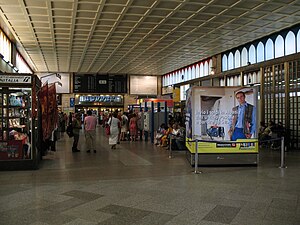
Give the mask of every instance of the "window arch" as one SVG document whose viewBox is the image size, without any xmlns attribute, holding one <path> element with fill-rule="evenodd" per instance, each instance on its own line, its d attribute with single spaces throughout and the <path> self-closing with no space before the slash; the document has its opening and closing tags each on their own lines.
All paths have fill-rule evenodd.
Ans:
<svg viewBox="0 0 300 225">
<path fill-rule="evenodd" d="M 204 67 L 202 62 L 201 61 L 200 68 L 200 77 L 203 77 L 204 75 Z"/>
<path fill-rule="evenodd" d="M 222 71 L 227 71 L 228 70 L 227 63 L 227 56 L 225 53 L 222 58 Z"/>
<path fill-rule="evenodd" d="M 245 47 L 242 49 L 241 60 L 241 66 L 246 66 L 248 61 L 248 53 L 246 48 Z"/>
<path fill-rule="evenodd" d="M 240 52 L 241 51 L 237 50 L 235 51 L 234 60 L 234 66 L 235 68 L 239 68 L 240 66 L 241 57 Z"/>
<path fill-rule="evenodd" d="M 205 61 L 204 66 L 204 76 L 210 75 L 209 74 L 209 72 L 208 63 L 209 62 Z"/>
<path fill-rule="evenodd" d="M 187 81 L 188 79 L 188 69 L 186 68 L 183 70 L 184 74 L 184 81 Z"/>
<path fill-rule="evenodd" d="M 257 62 L 261 62 L 264 61 L 265 55 L 264 46 L 262 42 L 259 42 L 258 46 L 257 47 L 257 53 L 256 51 L 257 57 Z"/>
<path fill-rule="evenodd" d="M 276 58 L 284 56 L 284 40 L 282 36 L 280 35 L 278 35 L 275 41 L 275 58 Z"/>
<path fill-rule="evenodd" d="M 192 72 L 191 67 L 188 67 L 187 70 L 187 75 L 188 73 L 187 80 L 191 80 L 192 78 Z"/>
<path fill-rule="evenodd" d="M 196 78 L 196 74 L 195 65 L 193 65 L 191 69 L 191 79 L 195 79 Z"/>
<path fill-rule="evenodd" d="M 299 28 L 297 35 L 297 52 L 300 52 L 300 30 Z"/>
<path fill-rule="evenodd" d="M 195 70 L 196 75 L 195 73 L 197 79 L 198 78 L 200 77 L 200 71 L 199 64 L 197 64 L 196 67 L 196 72 Z"/>
<path fill-rule="evenodd" d="M 285 39 L 285 55 L 288 55 L 296 53 L 296 42 L 294 33 L 291 31 L 289 31 Z"/>
<path fill-rule="evenodd" d="M 273 41 L 269 38 L 266 44 L 265 50 L 266 54 L 266 60 L 269 60 L 274 58 L 274 46 Z"/>
<path fill-rule="evenodd" d="M 212 60 L 211 58 L 209 61 L 209 66 L 208 64 L 209 68 L 209 72 L 210 74 L 213 68 L 211 67 L 213 67 Z"/>
<path fill-rule="evenodd" d="M 234 69 L 234 61 L 233 54 L 231 51 L 228 57 L 228 70 Z"/>
<path fill-rule="evenodd" d="M 256 62 L 256 50 L 254 46 L 255 45 L 251 45 L 249 49 L 249 61 L 251 64 L 255 64 Z"/>
</svg>

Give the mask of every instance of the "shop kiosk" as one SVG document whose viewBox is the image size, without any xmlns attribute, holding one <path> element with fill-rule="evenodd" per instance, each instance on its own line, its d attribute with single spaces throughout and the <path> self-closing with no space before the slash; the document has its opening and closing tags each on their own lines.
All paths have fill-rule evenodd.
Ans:
<svg viewBox="0 0 300 225">
<path fill-rule="evenodd" d="M 37 130 L 40 125 L 38 122 L 38 104 L 37 93 L 41 85 L 41 83 L 37 76 L 30 74 L 0 74 L 0 152 L 0 170 L 14 170 L 37 169 L 40 157 L 37 144 L 38 139 L 39 139 Z"/>
<path fill-rule="evenodd" d="M 195 162 L 196 144 L 195 140 L 198 139 L 198 165 L 257 165 L 258 161 L 257 116 L 258 115 L 257 108 L 257 91 L 255 87 L 192 87 L 187 92 L 186 111 L 186 146 L 188 149 L 187 158 L 193 166 Z M 244 92 L 247 106 L 252 105 L 253 107 L 247 121 L 244 132 L 248 132 L 247 134 L 248 138 L 232 140 L 230 129 L 236 121 L 237 115 L 234 110 L 239 103 L 236 97 L 237 92 Z"/>
</svg>

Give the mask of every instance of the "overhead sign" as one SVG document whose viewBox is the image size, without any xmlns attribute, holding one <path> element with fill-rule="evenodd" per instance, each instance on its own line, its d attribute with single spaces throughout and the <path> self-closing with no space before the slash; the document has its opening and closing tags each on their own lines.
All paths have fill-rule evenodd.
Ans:
<svg viewBox="0 0 300 225">
<path fill-rule="evenodd" d="M 6 75 L 0 75 L 0 83 L 6 83 L 23 84 L 31 84 L 32 79 L 31 76 L 22 76 Z"/>
</svg>

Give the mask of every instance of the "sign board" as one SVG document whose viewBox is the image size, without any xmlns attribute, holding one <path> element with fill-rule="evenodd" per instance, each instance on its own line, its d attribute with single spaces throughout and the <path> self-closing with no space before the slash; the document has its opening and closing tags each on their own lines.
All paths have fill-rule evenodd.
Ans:
<svg viewBox="0 0 300 225">
<path fill-rule="evenodd" d="M 32 77 L 30 75 L 26 76 L 19 76 L 15 75 L 17 76 L 11 75 L 0 75 L 0 83 L 4 83 L 21 84 L 31 84 L 32 80 Z"/>
<path fill-rule="evenodd" d="M 213 141 L 211 142 L 199 142 L 199 153 L 258 153 L 258 146 L 257 105 L 257 89 L 253 87 L 193 87 L 187 91 L 186 114 L 186 137 L 189 139 L 197 138 L 199 140 Z M 187 146 L 193 153 L 195 145 L 187 142 Z"/>
<path fill-rule="evenodd" d="M 127 75 L 112 75 L 90 74 L 74 74 L 73 85 L 73 89 L 74 93 L 127 93 Z"/>
</svg>

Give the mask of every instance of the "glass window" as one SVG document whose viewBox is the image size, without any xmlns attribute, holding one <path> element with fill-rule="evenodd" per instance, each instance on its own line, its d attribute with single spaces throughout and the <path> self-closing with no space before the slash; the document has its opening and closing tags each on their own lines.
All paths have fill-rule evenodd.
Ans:
<svg viewBox="0 0 300 225">
<path fill-rule="evenodd" d="M 245 47 L 242 49 L 241 60 L 241 66 L 246 66 L 248 61 L 248 53 L 246 48 Z"/>
<path fill-rule="evenodd" d="M 266 44 L 266 60 L 269 60 L 274 58 L 274 45 L 272 40 L 270 39 L 269 38 Z"/>
<path fill-rule="evenodd" d="M 259 42 L 258 46 L 257 47 L 257 62 L 261 62 L 264 61 L 265 55 L 264 50 L 264 46 L 262 42 Z"/>
<path fill-rule="evenodd" d="M 300 52 L 300 29 L 297 34 L 297 52 Z"/>
<path fill-rule="evenodd" d="M 202 62 L 201 61 L 200 68 L 200 77 L 203 77 L 204 75 L 204 67 Z"/>
<path fill-rule="evenodd" d="M 209 72 L 208 63 L 209 62 L 205 61 L 204 68 L 204 76 L 210 75 L 209 74 Z"/>
<path fill-rule="evenodd" d="M 3 59 L 6 61 L 11 61 L 11 43 L 10 41 L 6 36 L 2 30 L 0 30 L 0 52 L 3 56 Z"/>
<path fill-rule="evenodd" d="M 227 71 L 228 70 L 227 63 L 227 56 L 225 53 L 222 58 L 222 71 Z"/>
<path fill-rule="evenodd" d="M 231 51 L 228 57 L 228 70 L 234 69 L 234 63 L 233 54 Z"/>
<path fill-rule="evenodd" d="M 284 56 L 284 41 L 282 36 L 280 35 L 279 34 L 275 41 L 275 58 L 281 57 Z"/>
<path fill-rule="evenodd" d="M 234 61 L 235 59 L 234 64 L 235 68 L 239 68 L 240 66 L 241 57 L 240 52 L 239 50 L 236 50 L 234 58 Z"/>
<path fill-rule="evenodd" d="M 196 73 L 195 71 L 196 75 L 196 78 L 199 78 L 200 76 L 200 71 L 199 64 L 197 64 L 196 67 Z"/>
<path fill-rule="evenodd" d="M 18 69 L 20 74 L 21 73 L 33 73 L 32 71 L 23 58 L 19 53 L 17 53 L 16 60 L 16 66 Z"/>
<path fill-rule="evenodd" d="M 255 64 L 256 62 L 256 51 L 254 45 L 251 45 L 249 49 L 249 61 L 251 64 Z"/>
<path fill-rule="evenodd" d="M 196 74 L 195 65 L 193 65 L 191 69 L 191 79 L 195 79 L 196 78 Z"/>
<path fill-rule="evenodd" d="M 285 55 L 288 55 L 296 53 L 296 42 L 294 33 L 291 31 L 289 31 L 285 39 Z"/>
<path fill-rule="evenodd" d="M 212 63 L 212 59 L 209 60 L 209 66 L 208 64 L 209 68 L 209 73 L 210 75 L 213 68 L 211 67 L 213 67 Z"/>
</svg>

